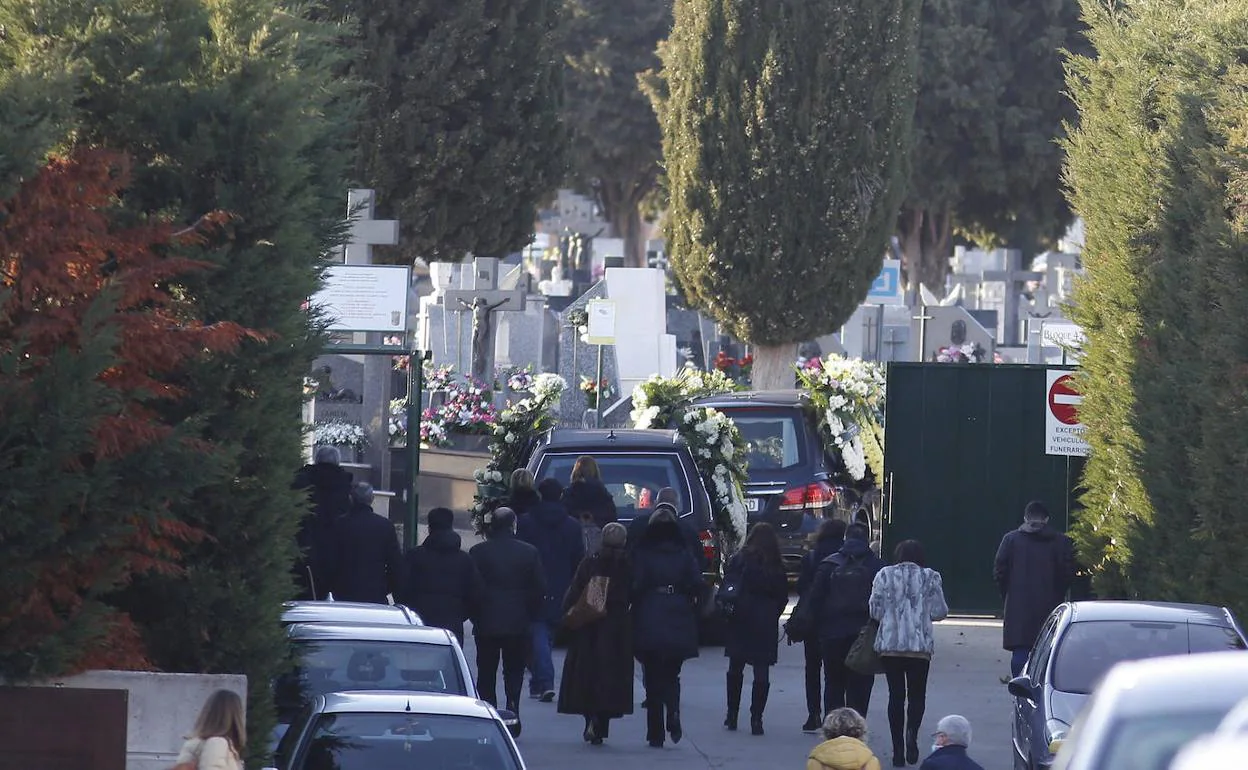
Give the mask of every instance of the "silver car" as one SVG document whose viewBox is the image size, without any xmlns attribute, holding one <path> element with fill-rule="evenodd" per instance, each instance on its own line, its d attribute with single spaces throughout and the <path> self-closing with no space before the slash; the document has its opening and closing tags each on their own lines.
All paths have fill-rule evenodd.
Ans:
<svg viewBox="0 0 1248 770">
<path fill-rule="evenodd" d="M 426 770 L 526 770 L 520 753 L 498 712 L 486 703 L 469 697 L 441 694 L 382 691 L 319 694 L 290 727 L 276 750 L 273 770 L 392 770 L 415 768 Z"/>
<path fill-rule="evenodd" d="M 1166 770 L 1179 750 L 1195 738 L 1214 729 L 1248 691 L 1248 652 L 1232 651 L 1156 658 L 1117 664 L 1109 671 L 1094 692 L 1057 753 L 1053 770 Z"/>
<path fill-rule="evenodd" d="M 295 601 L 284 603 L 281 618 L 282 625 L 290 625 L 296 623 L 325 623 L 375 625 L 405 625 L 420 626 L 425 625 L 418 614 L 405 606 L 367 603 L 332 601 Z"/>
</svg>

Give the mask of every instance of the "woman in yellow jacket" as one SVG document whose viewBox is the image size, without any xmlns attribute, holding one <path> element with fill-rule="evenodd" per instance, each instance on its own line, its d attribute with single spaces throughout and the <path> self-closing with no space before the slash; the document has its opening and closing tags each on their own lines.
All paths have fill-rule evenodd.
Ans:
<svg viewBox="0 0 1248 770">
<path fill-rule="evenodd" d="M 823 721 L 822 730 L 825 740 L 812 749 L 806 765 L 807 770 L 880 770 L 881 764 L 864 741 L 867 731 L 866 720 L 852 708 L 840 708 L 830 712 Z"/>
</svg>

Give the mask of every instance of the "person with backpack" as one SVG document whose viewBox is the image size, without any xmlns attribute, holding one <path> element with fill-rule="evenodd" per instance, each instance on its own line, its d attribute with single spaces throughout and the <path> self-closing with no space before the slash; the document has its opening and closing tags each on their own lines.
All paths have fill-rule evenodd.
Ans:
<svg viewBox="0 0 1248 770">
<path fill-rule="evenodd" d="M 846 706 L 866 717 L 875 677 L 855 672 L 846 665 L 846 657 L 862 629 L 870 620 L 869 603 L 875 577 L 886 564 L 871 551 L 868 541 L 870 534 L 867 525 L 856 523 L 847 528 L 845 542 L 839 551 L 823 560 L 817 568 L 810 590 L 810 605 L 821 650 L 825 681 L 824 705 L 827 712 Z"/>
<path fill-rule="evenodd" d="M 925 566 L 924 551 L 918 540 L 906 540 L 896 546 L 893 565 L 881 570 L 875 578 L 869 604 L 871 617 L 880 623 L 874 648 L 881 656 L 889 691 L 888 714 L 893 750 L 893 767 L 918 764 L 920 752 L 918 738 L 926 704 L 927 681 L 935 645 L 933 623 L 947 617 L 948 609 L 940 573 Z"/>
<path fill-rule="evenodd" d="M 800 606 L 808 597 L 819 565 L 822 561 L 840 550 L 843 545 L 847 526 L 841 519 L 825 519 L 820 523 L 811 549 L 803 556 L 796 588 Z M 808 716 L 802 727 L 803 732 L 812 733 L 820 730 L 824 716 L 828 710 L 822 699 L 823 654 L 817 634 L 811 633 L 801 640 L 804 650 L 805 693 Z"/>
<path fill-rule="evenodd" d="M 733 580 L 739 588 L 727 621 L 727 635 L 724 654 L 729 660 L 726 682 L 727 688 L 727 714 L 724 725 L 730 731 L 736 731 L 743 687 L 745 666 L 750 664 L 753 674 L 750 705 L 750 726 L 752 735 L 764 735 L 762 719 L 770 691 L 770 667 L 777 663 L 779 637 L 778 624 L 788 600 L 788 585 L 782 562 L 779 541 L 774 528 L 766 522 L 759 522 L 751 528 L 740 551 L 732 557 L 725 572 L 725 581 Z"/>
</svg>

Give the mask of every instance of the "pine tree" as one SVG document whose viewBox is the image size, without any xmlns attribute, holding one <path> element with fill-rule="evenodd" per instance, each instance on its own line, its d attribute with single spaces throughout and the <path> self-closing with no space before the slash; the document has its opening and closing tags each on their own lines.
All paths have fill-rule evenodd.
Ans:
<svg viewBox="0 0 1248 770">
<path fill-rule="evenodd" d="M 116 154 L 95 150 L 49 161 L 0 208 L 0 359 L 0 537 L 6 548 L 0 566 L 0 676 L 13 679 L 59 676 L 90 667 L 148 668 L 151 664 L 132 619 L 108 604 L 108 594 L 147 573 L 178 574 L 183 549 L 203 538 L 204 532 L 178 519 L 169 509 L 221 469 L 210 448 L 189 430 L 174 428 L 160 419 L 159 407 L 187 396 L 178 382 L 187 362 L 234 347 L 244 331 L 230 322 L 207 327 L 184 317 L 169 285 L 197 266 L 191 261 L 165 253 L 175 244 L 172 225 L 154 221 L 134 228 L 118 228 L 109 214 L 128 177 L 127 163 Z"/>
<path fill-rule="evenodd" d="M 677 0 L 673 32 L 662 54 L 667 97 L 658 104 L 669 187 L 668 246 L 679 283 L 688 299 L 756 348 L 753 374 L 756 387 L 790 387 L 795 343 L 839 329 L 864 297 L 879 268 L 904 193 L 913 114 L 918 0 L 816 0 L 798 3 L 767 0 Z"/>
<path fill-rule="evenodd" d="M 1248 230 L 1245 226 L 1245 139 L 1248 135 L 1248 66 L 1248 7 L 1223 0 L 1140 2 L 1108 6 L 1089 0 L 1083 4 L 1097 58 L 1073 58 L 1069 85 L 1079 107 L 1079 126 L 1068 143 L 1068 175 L 1074 208 L 1085 220 L 1087 278 L 1077 286 L 1074 313 L 1088 335 L 1080 382 L 1084 398 L 1080 411 L 1092 450 L 1083 479 L 1085 509 L 1075 527 L 1079 548 L 1102 595 L 1225 603 L 1248 612 L 1248 578 L 1239 567 L 1248 540 L 1241 509 L 1248 485 L 1243 469 L 1248 418 L 1243 362 L 1248 353 L 1248 333 L 1227 312 L 1244 305 L 1248 287 Z"/>
<path fill-rule="evenodd" d="M 264 338 L 245 340 L 236 352 L 196 363 L 181 383 L 190 398 L 160 411 L 168 423 L 192 426 L 218 449 L 226 470 L 222 476 L 206 474 L 194 495 L 172 506 L 177 520 L 205 532 L 204 540 L 185 551 L 183 575 L 146 577 L 115 600 L 137 622 L 153 664 L 167 671 L 246 673 L 250 688 L 248 724 L 254 758 L 263 753 L 273 722 L 270 683 L 288 658 L 288 648 L 279 621 L 282 601 L 293 595 L 294 531 L 307 503 L 288 486 L 302 459 L 301 382 L 324 341 L 301 306 L 317 288 L 321 259 L 339 238 L 349 163 L 352 95 L 341 75 L 342 30 L 330 23 L 311 21 L 303 8 L 271 0 L 110 0 L 65 4 L 48 2 L 60 27 L 43 20 L 41 52 L 70 57 L 77 80 L 73 141 L 128 150 L 135 158 L 134 183 L 122 200 L 121 221 L 143 221 L 162 212 L 182 221 L 216 209 L 231 213 L 218 242 L 201 257 L 213 267 L 178 282 L 186 313 L 207 323 L 229 320 L 258 331 Z"/>
<path fill-rule="evenodd" d="M 355 174 L 401 222 L 400 246 L 389 254 L 378 251 L 378 259 L 410 264 L 416 259 L 458 261 L 467 255 L 500 256 L 520 250 L 532 238 L 537 208 L 564 178 L 566 136 L 560 121 L 559 0 L 333 0 L 336 13 L 356 19 L 351 75 L 367 85 L 358 127 L 359 157 Z"/>
</svg>

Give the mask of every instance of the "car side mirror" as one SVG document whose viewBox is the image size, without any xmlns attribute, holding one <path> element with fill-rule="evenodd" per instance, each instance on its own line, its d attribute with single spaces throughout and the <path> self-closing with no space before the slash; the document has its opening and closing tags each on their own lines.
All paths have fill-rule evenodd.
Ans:
<svg viewBox="0 0 1248 770">
<path fill-rule="evenodd" d="M 1028 675 L 1023 675 L 1013 678 L 1008 682 L 1007 687 L 1010 694 L 1017 698 L 1024 699 L 1034 704 L 1035 703 L 1034 684 Z"/>
<path fill-rule="evenodd" d="M 513 738 L 518 738 L 521 733 L 521 724 L 519 718 L 514 712 L 504 709 L 498 709 L 497 712 L 500 718 Z"/>
</svg>

